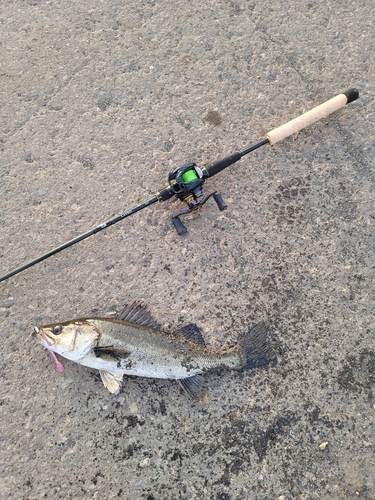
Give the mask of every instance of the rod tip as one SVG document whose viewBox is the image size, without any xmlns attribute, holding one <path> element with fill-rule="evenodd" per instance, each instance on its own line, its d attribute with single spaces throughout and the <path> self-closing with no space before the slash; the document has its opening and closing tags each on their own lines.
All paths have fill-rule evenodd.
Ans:
<svg viewBox="0 0 375 500">
<path fill-rule="evenodd" d="M 359 92 L 357 89 L 353 88 L 349 89 L 343 94 L 347 97 L 347 104 L 356 100 L 359 96 Z"/>
</svg>

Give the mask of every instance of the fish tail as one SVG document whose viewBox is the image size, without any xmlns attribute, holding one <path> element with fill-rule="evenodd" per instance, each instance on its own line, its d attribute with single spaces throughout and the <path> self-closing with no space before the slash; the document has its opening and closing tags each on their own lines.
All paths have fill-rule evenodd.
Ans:
<svg viewBox="0 0 375 500">
<path fill-rule="evenodd" d="M 239 344 L 239 349 L 243 355 L 244 360 L 243 369 L 250 369 L 266 365 L 275 360 L 276 356 L 271 346 L 268 341 L 267 337 L 268 327 L 263 323 L 259 323 L 246 333 Z"/>
</svg>

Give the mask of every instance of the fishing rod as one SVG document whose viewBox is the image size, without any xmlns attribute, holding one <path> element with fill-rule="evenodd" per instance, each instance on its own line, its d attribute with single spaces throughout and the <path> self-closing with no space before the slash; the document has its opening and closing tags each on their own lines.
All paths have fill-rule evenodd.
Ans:
<svg viewBox="0 0 375 500">
<path fill-rule="evenodd" d="M 171 218 L 179 236 L 188 231 L 180 219 L 201 208 L 209 198 L 213 197 L 217 204 L 220 211 L 224 210 L 228 207 L 219 193 L 215 192 L 203 196 L 202 187 L 206 179 L 215 175 L 238 161 L 244 156 L 266 144 L 272 145 L 295 133 L 338 110 L 359 97 L 358 89 L 351 89 L 339 95 L 265 134 L 265 138 L 261 141 L 240 152 L 235 153 L 204 168 L 200 168 L 194 163 L 188 163 L 181 166 L 169 174 L 167 186 L 158 191 L 151 197 L 128 209 L 121 214 L 109 220 L 52 250 L 0 277 L 0 282 L 5 280 L 54 255 L 63 250 L 81 241 L 155 203 L 168 200 L 174 196 L 186 204 L 179 213 Z"/>
</svg>

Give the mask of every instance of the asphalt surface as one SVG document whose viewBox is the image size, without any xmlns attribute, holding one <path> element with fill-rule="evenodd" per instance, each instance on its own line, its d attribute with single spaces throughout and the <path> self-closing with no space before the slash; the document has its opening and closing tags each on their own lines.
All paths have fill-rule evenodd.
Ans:
<svg viewBox="0 0 375 500">
<path fill-rule="evenodd" d="M 371 0 L 331 2 L 296 1 L 209 2 L 187 1 L 16 1 L 0 3 L 0 157 L 0 271 L 1 275 L 113 217 L 166 185 L 169 171 L 191 160 L 203 166 L 261 140 L 265 133 L 349 88 L 358 88 L 360 99 L 273 147 L 266 145 L 205 183 L 205 192 L 219 191 L 229 207 L 222 213 L 210 199 L 195 220 L 187 220 L 188 233 L 178 236 L 170 220 L 182 208 L 177 200 L 158 203 L 0 284 L 1 357 L 1 414 L 0 492 L 3 499 L 140 499 L 289 500 L 375 498 L 375 473 L 374 170 L 375 134 L 374 91 L 375 7 Z M 33 326 L 110 313 L 133 301 L 142 301 L 165 330 L 173 331 L 191 322 L 198 325 L 212 350 L 231 346 L 258 321 L 267 321 L 278 363 L 266 368 L 243 372 L 222 371 L 206 375 L 206 404 L 191 402 L 175 382 L 128 377 L 117 397 L 104 389 L 97 372 L 66 360 L 64 375 L 57 372 L 47 352 L 30 337 Z"/>
</svg>

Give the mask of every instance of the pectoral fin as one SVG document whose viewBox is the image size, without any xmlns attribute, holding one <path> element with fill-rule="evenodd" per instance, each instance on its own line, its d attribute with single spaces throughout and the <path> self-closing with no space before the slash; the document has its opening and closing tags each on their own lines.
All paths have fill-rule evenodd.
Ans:
<svg viewBox="0 0 375 500">
<path fill-rule="evenodd" d="M 108 361 L 113 361 L 118 362 L 130 356 L 131 352 L 126 350 L 115 348 L 111 346 L 104 346 L 102 347 L 96 347 L 94 348 L 94 352 L 95 356 Z"/>
<path fill-rule="evenodd" d="M 114 374 L 114 373 L 104 370 L 99 370 L 100 375 L 103 383 L 106 389 L 107 389 L 113 394 L 117 394 L 121 386 L 123 375 Z"/>
<path fill-rule="evenodd" d="M 191 377 L 183 379 L 179 379 L 177 380 L 186 393 L 192 398 L 198 401 L 200 400 L 200 393 L 202 389 L 204 382 L 205 378 L 200 375 L 196 375 Z"/>
</svg>

